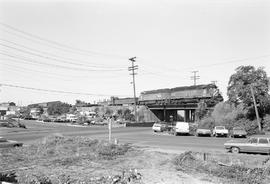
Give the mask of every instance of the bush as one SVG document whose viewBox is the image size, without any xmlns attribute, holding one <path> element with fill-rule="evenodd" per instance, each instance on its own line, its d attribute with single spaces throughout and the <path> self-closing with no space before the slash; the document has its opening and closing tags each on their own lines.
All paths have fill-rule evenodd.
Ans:
<svg viewBox="0 0 270 184">
<path fill-rule="evenodd" d="M 224 126 L 230 130 L 235 126 L 236 125 L 234 125 L 237 120 L 245 118 L 246 111 L 244 109 L 243 105 L 241 105 L 241 104 L 236 107 L 233 105 L 229 103 L 225 102 L 220 102 L 220 103 L 216 105 L 212 113 L 211 112 L 211 117 L 214 119 L 215 125 L 220 125 Z"/>
<path fill-rule="evenodd" d="M 270 131 L 270 116 L 268 113 L 263 119 L 262 124 L 263 130 L 268 131 Z"/>
<path fill-rule="evenodd" d="M 235 165 L 227 166 L 219 165 L 219 160 L 210 160 L 204 161 L 198 157 L 198 153 L 194 153 L 194 152 L 189 151 L 181 154 L 177 156 L 173 159 L 173 162 L 176 167 L 177 170 L 180 170 L 188 172 L 188 173 L 192 172 L 196 172 L 206 173 L 215 176 L 232 180 L 242 183 L 248 184 L 252 184 L 257 183 L 255 184 L 269 183 L 269 179 L 267 177 L 269 174 L 269 167 L 257 168 L 250 168 L 240 165 Z"/>
<path fill-rule="evenodd" d="M 214 118 L 210 117 L 206 117 L 204 118 L 200 121 L 198 123 L 198 128 L 204 128 L 213 129 L 215 125 L 215 121 Z"/>
<path fill-rule="evenodd" d="M 60 134 L 56 134 L 47 137 L 40 141 L 27 147 L 23 147 L 12 149 L 0 149 L 0 170 L 14 170 L 16 173 L 16 178 L 19 183 L 47 184 L 54 183 L 64 183 L 68 184 L 75 183 L 100 183 L 98 182 L 86 182 L 92 178 L 92 173 L 79 173 L 82 171 L 75 168 L 81 169 L 84 168 L 88 169 L 91 168 L 99 167 L 100 163 L 106 160 L 111 160 L 115 159 L 122 155 L 124 155 L 132 148 L 126 144 L 123 145 L 119 144 L 112 144 L 105 141 L 101 141 L 85 137 L 65 137 Z M 111 165 L 111 161 L 107 162 Z M 21 169 L 15 169 L 17 168 L 23 168 Z M 112 183 L 111 181 L 106 183 Z"/>
<path fill-rule="evenodd" d="M 121 145 L 121 146 L 114 144 L 101 142 L 101 143 L 97 145 L 96 151 L 101 158 L 106 159 L 110 159 L 108 160 L 115 158 L 116 156 L 123 155 L 130 149 L 130 145 L 129 147 L 128 144 Z"/>
<path fill-rule="evenodd" d="M 234 124 L 234 126 L 244 127 L 248 135 L 259 134 L 261 134 L 261 132 L 259 132 L 258 124 L 256 119 L 254 120 L 244 119 L 241 119 L 237 120 Z"/>
</svg>

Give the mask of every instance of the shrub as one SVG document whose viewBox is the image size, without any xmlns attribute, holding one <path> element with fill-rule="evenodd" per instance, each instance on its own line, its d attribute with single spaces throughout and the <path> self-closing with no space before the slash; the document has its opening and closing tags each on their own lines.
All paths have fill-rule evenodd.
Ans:
<svg viewBox="0 0 270 184">
<path fill-rule="evenodd" d="M 202 102 L 199 102 L 198 106 L 195 112 L 195 115 L 198 120 L 200 120 L 205 117 L 208 111 L 207 108 L 207 104 L 205 102 L 201 101 Z"/>
<path fill-rule="evenodd" d="M 252 184 L 257 183 L 255 184 L 269 183 L 269 179 L 267 177 L 269 174 L 269 168 L 250 168 L 243 166 L 239 165 L 223 166 L 218 164 L 221 163 L 217 160 L 214 160 L 204 161 L 198 157 L 197 153 L 196 153 L 189 151 L 181 154 L 177 156 L 173 159 L 173 162 L 176 167 L 177 170 L 181 170 L 190 173 L 190 171 L 196 172 L 206 173 L 215 176 L 232 180 L 242 183 L 248 184 Z"/>
<path fill-rule="evenodd" d="M 233 105 L 229 103 L 225 102 L 220 102 L 220 103 L 216 105 L 212 113 L 211 112 L 211 117 L 214 119 L 215 125 L 222 125 L 229 129 L 230 130 L 233 128 L 236 121 L 245 117 L 246 112 L 244 109 L 243 105 L 241 105 L 241 104 L 236 107 Z"/>
<path fill-rule="evenodd" d="M 263 129 L 266 131 L 270 131 L 270 115 L 268 114 L 263 118 L 262 125 Z"/>
<path fill-rule="evenodd" d="M 215 125 L 215 121 L 214 118 L 208 116 L 208 117 L 203 118 L 202 120 L 198 122 L 198 128 L 206 128 L 213 129 Z"/>
<path fill-rule="evenodd" d="M 240 119 L 235 122 L 234 125 L 235 126 L 237 126 L 244 127 L 248 135 L 258 134 L 262 132 L 259 132 L 257 120 L 255 119 L 256 120 L 251 120 L 247 119 L 243 118 L 245 119 Z"/>
<path fill-rule="evenodd" d="M 104 159 L 110 159 L 108 160 L 115 158 L 116 156 L 123 155 L 130 149 L 130 146 L 127 144 L 122 145 L 118 145 L 114 144 L 101 142 L 101 143 L 97 145 L 96 150 L 96 151 L 98 154 L 98 156 Z"/>
</svg>

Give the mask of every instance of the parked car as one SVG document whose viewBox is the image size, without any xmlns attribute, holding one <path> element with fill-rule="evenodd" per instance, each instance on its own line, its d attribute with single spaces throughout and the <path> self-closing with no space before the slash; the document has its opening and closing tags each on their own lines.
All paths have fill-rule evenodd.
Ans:
<svg viewBox="0 0 270 184">
<path fill-rule="evenodd" d="M 187 134 L 191 133 L 189 131 L 189 123 L 185 122 L 176 122 L 176 124 L 174 128 L 174 135 L 177 136 L 179 134 Z"/>
<path fill-rule="evenodd" d="M 167 124 L 159 122 L 157 122 L 153 124 L 152 128 L 154 132 L 161 132 L 166 131 L 167 127 Z"/>
<path fill-rule="evenodd" d="M 233 153 L 245 152 L 256 153 L 263 153 L 270 154 L 270 137 L 250 137 L 250 138 L 243 140 L 238 140 L 234 139 L 229 141 L 224 144 L 225 149 Z"/>
<path fill-rule="evenodd" d="M 212 134 L 211 130 L 207 128 L 198 128 L 196 131 L 196 136 L 211 136 Z"/>
<path fill-rule="evenodd" d="M 233 138 L 237 137 L 241 137 L 245 138 L 247 135 L 247 133 L 244 128 L 239 127 L 235 127 L 232 129 L 231 136 L 231 137 L 235 137 Z"/>
<path fill-rule="evenodd" d="M 7 140 L 6 138 L 0 137 L 0 148 L 16 147 L 19 147 L 23 145 L 23 143 L 11 140 Z"/>
<path fill-rule="evenodd" d="M 229 132 L 228 129 L 225 128 L 225 126 L 215 126 L 213 130 L 213 136 L 218 137 L 219 136 L 223 136 L 227 137 Z"/>
</svg>

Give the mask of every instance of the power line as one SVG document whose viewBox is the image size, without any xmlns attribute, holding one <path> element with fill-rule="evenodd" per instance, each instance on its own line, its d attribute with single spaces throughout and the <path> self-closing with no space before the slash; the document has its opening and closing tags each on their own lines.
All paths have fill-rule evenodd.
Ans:
<svg viewBox="0 0 270 184">
<path fill-rule="evenodd" d="M 177 72 L 191 69 L 198 68 L 209 67 L 221 65 L 240 62 L 251 60 L 254 60 L 259 59 L 266 58 L 270 57 L 270 55 L 268 54 L 265 55 L 257 56 L 253 57 L 249 57 L 240 59 L 235 59 L 222 62 L 214 63 L 203 65 L 199 65 L 191 67 L 181 68 L 180 70 L 178 69 L 170 68 L 166 66 L 162 66 L 162 69 L 160 70 L 164 70 L 164 67 L 166 67 L 166 70 L 169 70 L 173 72 Z M 157 67 L 156 64 L 155 66 L 151 66 L 152 68 Z M 148 65 L 144 63 L 142 63 L 145 65 Z M 142 60 L 143 62 L 143 59 Z"/>
<path fill-rule="evenodd" d="M 5 52 L 3 53 L 0 52 L 0 54 L 13 58 L 22 60 L 28 62 L 36 64 L 46 65 L 47 66 L 54 67 L 62 69 L 74 70 L 79 71 L 83 71 L 100 72 L 111 72 L 116 71 L 114 72 L 125 71 L 123 70 L 101 70 L 91 69 L 79 68 L 71 67 L 60 65 L 55 64 L 47 63 L 42 62 L 27 58 L 23 56 L 20 56 L 12 54 L 6 53 L 6 51 L 0 50 L 1 51 Z"/>
<path fill-rule="evenodd" d="M 73 62 L 69 62 L 67 61 L 61 60 L 46 56 L 42 56 L 42 55 L 31 52 L 30 52 L 20 49 L 13 47 L 0 43 L 0 45 L 4 46 L 8 48 L 14 49 L 14 50 L 18 51 L 32 55 L 42 58 L 50 60 L 52 60 L 65 63 L 68 64 L 72 64 L 78 66 L 78 64 Z M 110 69 L 104 70 L 105 69 L 101 70 L 95 69 L 97 71 L 122 71 L 125 69 L 114 69 L 108 70 Z M 83 64 L 82 66 L 84 66 Z"/>
<path fill-rule="evenodd" d="M 87 95 L 96 96 L 128 96 L 126 95 L 115 95 L 101 94 L 85 93 L 74 92 L 66 91 L 54 90 L 44 89 L 36 88 L 21 86 L 8 84 L 2 83 L 0 83 L 0 86 L 4 86 L 16 88 L 26 89 L 30 90 L 41 91 L 47 92 L 60 93 L 70 94 L 77 95 L 84 95 L 89 96 Z"/>
<path fill-rule="evenodd" d="M 37 71 L 34 71 L 26 68 L 24 69 L 4 63 L 4 65 L 6 65 L 5 69 L 4 70 L 4 71 L 8 71 L 8 73 L 9 75 L 15 72 L 16 76 L 19 77 L 25 76 L 26 78 L 33 76 L 33 73 L 31 74 L 30 72 L 37 72 L 41 74 L 45 75 L 46 79 L 51 79 L 55 80 L 58 79 L 62 81 L 60 82 L 65 81 L 71 81 L 70 79 L 55 75 L 50 74 L 52 73 L 47 73 L 47 72 L 45 73 Z M 43 76 L 37 75 L 35 73 L 35 78 L 38 77 L 43 78 L 41 77 L 45 78 Z M 3 76 L 2 78 L 4 78 Z M 7 67 L 9 68 L 6 68 Z M 28 72 L 25 72 L 26 71 Z"/>
<path fill-rule="evenodd" d="M 20 71 L 24 73 L 26 72 L 24 71 L 30 72 L 34 72 L 40 74 L 38 75 L 43 74 L 47 77 L 49 75 L 61 77 L 70 78 L 85 78 L 87 79 L 92 78 L 97 79 L 94 77 L 98 77 L 98 79 L 104 79 L 119 78 L 123 76 L 121 75 L 104 75 L 102 72 L 102 76 L 97 76 L 95 73 L 95 76 L 88 75 L 86 75 L 90 73 L 86 73 L 85 75 L 72 75 L 70 74 L 66 75 L 58 73 L 43 71 L 45 70 L 37 70 L 32 68 L 32 69 L 28 67 L 24 67 L 16 65 L 11 65 L 11 63 L 9 62 L 18 63 L 18 61 L 12 59 L 0 58 L 0 62 L 2 64 L 7 66 L 12 67 L 13 71 L 16 67 L 16 69 L 21 69 Z M 1 62 L 2 61 L 7 61 L 10 63 Z M 33 64 L 31 63 L 26 63 L 31 65 Z M 35 66 L 34 64 L 33 66 Z M 12 70 L 11 71 L 12 73 Z"/>
<path fill-rule="evenodd" d="M 124 68 L 119 66 L 118 67 L 114 66 L 99 66 L 96 64 L 92 65 L 84 64 L 87 61 L 83 61 L 76 59 L 63 57 L 61 56 L 46 52 L 31 48 L 21 44 L 19 44 L 15 42 L 0 38 L 0 40 L 16 46 L 18 46 L 31 51 L 37 52 L 43 54 L 52 56 L 58 58 L 62 58 L 65 60 L 60 60 L 58 59 L 57 61 L 63 62 L 65 63 L 78 65 L 79 64 L 83 66 L 89 67 L 102 68 Z M 23 52 L 27 52 L 28 54 L 32 54 L 41 57 L 45 57 L 50 58 L 47 56 L 42 56 L 38 55 L 35 53 L 31 53 L 27 51 L 20 49 L 19 51 Z M 16 48 L 2 44 L 0 44 L 9 48 L 10 48 L 18 50 L 18 48 Z M 67 62 L 66 60 L 74 61 L 79 61 L 83 63 L 83 64 L 77 62 Z"/>
<path fill-rule="evenodd" d="M 200 80 L 200 76 L 195 75 L 197 74 L 199 72 L 197 71 L 192 71 L 192 73 L 194 74 L 192 77 L 191 75 L 191 80 L 195 81 L 194 82 L 194 86 L 196 86 L 196 82 L 199 78 Z"/>
<path fill-rule="evenodd" d="M 113 54 L 109 54 L 95 51 L 91 51 L 77 48 L 73 47 L 57 42 L 47 39 L 41 37 L 24 31 L 9 25 L 4 23 L 0 22 L 0 26 L 1 25 L 9 29 L 27 36 L 34 38 L 53 45 L 58 45 L 56 46 L 61 47 L 57 49 L 64 48 L 65 48 L 74 52 L 75 50 L 80 53 L 95 55 L 110 57 L 114 57 L 124 59 L 128 58 L 126 57 Z"/>
</svg>

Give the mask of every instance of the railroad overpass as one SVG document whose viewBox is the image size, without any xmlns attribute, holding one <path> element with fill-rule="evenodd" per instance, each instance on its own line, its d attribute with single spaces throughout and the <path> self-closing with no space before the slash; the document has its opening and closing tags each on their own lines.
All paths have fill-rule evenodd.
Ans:
<svg viewBox="0 0 270 184">
<path fill-rule="evenodd" d="M 168 88 L 148 91 L 142 92 L 139 99 L 138 104 L 146 106 L 156 115 L 159 120 L 168 122 L 172 120 L 175 121 L 179 121 L 194 122 L 196 119 L 195 112 L 201 102 L 207 109 L 212 109 L 219 102 L 223 101 L 223 97 L 220 94 L 218 89 L 216 85 L 212 84 L 207 85 L 189 86 L 180 87 L 169 89 Z"/>
</svg>

